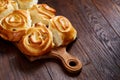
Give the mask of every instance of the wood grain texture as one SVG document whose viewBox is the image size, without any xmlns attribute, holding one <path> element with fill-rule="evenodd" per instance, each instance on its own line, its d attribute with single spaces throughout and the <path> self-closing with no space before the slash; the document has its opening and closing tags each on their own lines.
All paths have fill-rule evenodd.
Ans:
<svg viewBox="0 0 120 80">
<path fill-rule="evenodd" d="M 66 71 L 65 70 L 60 61 L 53 59 L 46 59 L 38 60 L 34 62 L 29 62 L 16 47 L 9 42 L 5 41 L 2 39 L 0 39 L 0 80 L 120 80 L 120 1 L 118 0 L 39 0 L 39 3 L 46 3 L 52 7 L 56 9 L 57 13 L 56 15 L 62 15 L 67 17 L 71 22 L 76 29 L 78 33 L 77 38 L 73 43 L 68 46 L 67 51 L 71 54 L 77 57 L 82 61 L 83 65 L 83 67 L 80 73 L 76 74 L 71 74 Z"/>
</svg>

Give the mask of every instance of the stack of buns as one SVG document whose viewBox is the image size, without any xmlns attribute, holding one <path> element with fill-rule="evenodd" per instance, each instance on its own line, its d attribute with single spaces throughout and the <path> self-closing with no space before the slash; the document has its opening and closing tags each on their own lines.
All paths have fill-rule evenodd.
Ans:
<svg viewBox="0 0 120 80">
<path fill-rule="evenodd" d="M 70 22 L 66 17 L 62 16 L 56 16 L 56 10 L 46 4 L 37 4 L 38 0 L 0 0 L 0 37 L 6 40 L 10 41 L 15 44 L 22 53 L 28 56 L 34 56 L 34 57 L 43 55 L 51 51 L 53 48 L 62 46 L 66 46 L 70 43 L 76 39 L 77 33 L 77 32 Z"/>
</svg>

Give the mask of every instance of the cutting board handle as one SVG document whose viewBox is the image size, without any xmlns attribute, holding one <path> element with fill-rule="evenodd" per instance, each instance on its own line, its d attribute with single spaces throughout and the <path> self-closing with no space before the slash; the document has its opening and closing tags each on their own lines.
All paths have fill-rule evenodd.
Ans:
<svg viewBox="0 0 120 80">
<path fill-rule="evenodd" d="M 49 54 L 49 56 L 60 59 L 62 62 L 67 71 L 71 72 L 71 73 L 75 72 L 79 72 L 81 70 L 82 66 L 82 65 L 81 61 L 77 58 L 73 56 L 66 51 L 66 47 L 61 47 L 59 48 L 53 49 Z"/>
<path fill-rule="evenodd" d="M 80 71 L 82 67 L 82 65 L 81 61 L 77 58 L 73 56 L 66 51 L 66 47 L 58 47 L 60 48 L 55 48 L 51 50 L 52 51 L 47 54 L 42 56 L 36 57 L 25 56 L 31 61 L 34 61 L 38 59 L 43 59 L 52 58 L 56 58 L 62 61 L 63 64 L 67 71 L 69 71 L 71 73 L 75 73 Z"/>
</svg>

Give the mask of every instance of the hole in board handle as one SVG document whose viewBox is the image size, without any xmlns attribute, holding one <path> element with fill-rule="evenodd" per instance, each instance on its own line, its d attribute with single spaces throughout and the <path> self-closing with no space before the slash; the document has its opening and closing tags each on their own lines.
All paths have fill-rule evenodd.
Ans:
<svg viewBox="0 0 120 80">
<path fill-rule="evenodd" d="M 78 64 L 74 61 L 70 61 L 69 64 L 70 66 L 74 67 Z"/>
</svg>

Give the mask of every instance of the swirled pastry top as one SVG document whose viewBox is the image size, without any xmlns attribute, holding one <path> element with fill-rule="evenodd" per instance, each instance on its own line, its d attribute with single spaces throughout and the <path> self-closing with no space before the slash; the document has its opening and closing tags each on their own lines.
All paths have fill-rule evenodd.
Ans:
<svg viewBox="0 0 120 80">
<path fill-rule="evenodd" d="M 12 0 L 0 0 L 0 19 L 1 19 L 5 16 L 12 12 L 13 11 L 18 9 L 18 6 L 16 2 Z"/>
<path fill-rule="evenodd" d="M 38 3 L 38 0 L 17 0 L 17 1 L 19 5 L 20 9 L 25 9 L 25 10 L 30 8 L 34 5 Z"/>
<path fill-rule="evenodd" d="M 22 36 L 23 36 L 27 28 L 31 27 L 31 22 L 30 13 L 26 10 L 16 10 L 14 11 L 7 16 L 3 18 L 0 22 L 0 35 L 3 39 L 11 41 L 18 41 L 21 37 Z"/>
<path fill-rule="evenodd" d="M 50 51 L 53 46 L 53 37 L 51 32 L 47 27 L 46 29 L 45 25 L 35 24 L 35 26 L 27 30 L 27 32 L 23 37 L 17 44 L 17 45 L 21 52 L 22 52 L 26 55 L 33 56 L 39 56 L 44 54 Z"/>
<path fill-rule="evenodd" d="M 43 22 L 41 23 L 48 25 L 50 19 L 55 16 L 56 10 L 46 4 L 37 4 L 35 5 L 29 10 L 31 15 L 31 17 L 33 21 L 33 23 Z"/>
<path fill-rule="evenodd" d="M 75 40 L 77 33 L 77 32 L 74 27 L 73 27 L 71 23 L 66 17 L 62 16 L 56 16 L 50 20 L 49 27 L 48 28 L 52 31 L 53 35 L 54 42 L 57 47 L 60 46 L 64 46 L 68 44 L 74 40 Z"/>
</svg>

